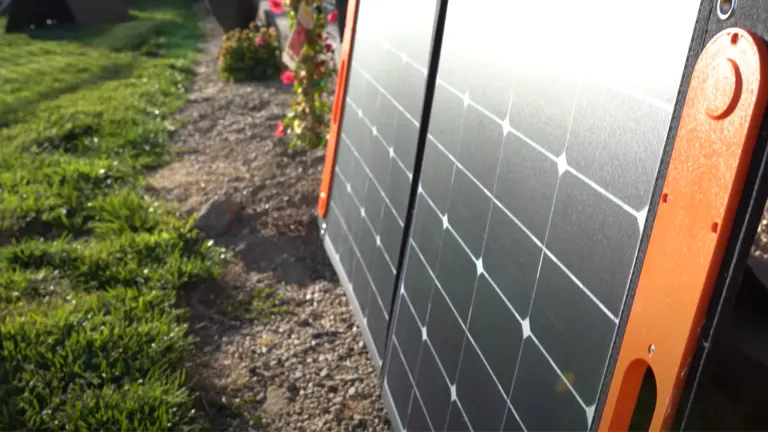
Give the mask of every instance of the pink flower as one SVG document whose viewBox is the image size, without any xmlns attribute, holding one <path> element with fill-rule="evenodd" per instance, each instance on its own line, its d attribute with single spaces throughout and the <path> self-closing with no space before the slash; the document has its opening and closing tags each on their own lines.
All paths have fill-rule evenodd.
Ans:
<svg viewBox="0 0 768 432">
<path fill-rule="evenodd" d="M 282 121 L 279 121 L 276 126 L 275 136 L 281 137 L 285 136 L 285 133 Z"/>
<path fill-rule="evenodd" d="M 291 84 L 294 82 L 295 76 L 293 72 L 289 70 L 286 70 L 281 74 L 280 78 L 284 84 L 289 85 L 287 84 Z"/>
<path fill-rule="evenodd" d="M 328 14 L 327 19 L 328 23 L 330 23 L 332 24 L 337 22 L 338 18 L 338 13 L 337 11 L 333 11 Z"/>
<path fill-rule="evenodd" d="M 255 46 L 261 46 L 265 44 L 266 42 L 266 40 L 264 36 L 263 35 L 259 35 L 255 40 L 254 42 Z"/>
<path fill-rule="evenodd" d="M 269 6 L 272 12 L 276 14 L 281 14 L 283 11 L 283 4 L 282 0 L 269 0 Z"/>
</svg>

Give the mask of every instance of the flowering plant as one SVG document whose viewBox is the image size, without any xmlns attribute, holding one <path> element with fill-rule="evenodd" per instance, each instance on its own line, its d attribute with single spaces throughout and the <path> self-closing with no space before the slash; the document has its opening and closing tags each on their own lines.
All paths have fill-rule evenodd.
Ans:
<svg viewBox="0 0 768 432">
<path fill-rule="evenodd" d="M 292 84 L 296 97 L 284 120 L 277 124 L 275 135 L 290 137 L 290 146 L 303 145 L 313 148 L 325 146 L 332 106 L 331 87 L 334 83 L 336 71 L 335 56 L 333 47 L 324 31 L 326 24 L 336 22 L 337 12 L 331 12 L 325 17 L 322 10 L 322 0 L 270 0 L 270 6 L 274 12 L 280 14 L 283 10 L 283 6 L 287 7 L 292 29 L 296 28 L 298 11 L 302 1 L 312 11 L 314 18 L 312 27 L 304 29 L 302 35 L 303 47 L 294 71 L 285 71 L 280 77 L 285 84 Z"/>
<path fill-rule="evenodd" d="M 282 69 L 281 60 L 281 52 L 276 29 L 272 28 L 258 27 L 254 21 L 247 29 L 234 29 L 223 36 L 222 44 L 217 54 L 218 71 L 221 77 L 232 82 L 239 82 L 271 79 L 278 75 Z"/>
</svg>

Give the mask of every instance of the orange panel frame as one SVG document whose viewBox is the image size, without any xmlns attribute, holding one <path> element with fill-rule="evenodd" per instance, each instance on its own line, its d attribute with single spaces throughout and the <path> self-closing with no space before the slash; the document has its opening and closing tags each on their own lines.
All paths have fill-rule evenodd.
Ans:
<svg viewBox="0 0 768 432">
<path fill-rule="evenodd" d="M 339 124 L 346 92 L 346 86 L 357 14 L 358 0 L 348 0 L 348 6 L 342 43 L 333 106 L 329 128 L 324 164 L 318 200 L 318 213 L 319 217 L 325 217 L 328 209 L 333 172 L 339 135 Z"/>
<path fill-rule="evenodd" d="M 742 29 L 732 28 L 720 33 L 705 47 L 694 68 L 645 258 L 598 431 L 627 431 L 646 368 L 650 367 L 655 376 L 657 400 L 650 426 L 651 431 L 668 430 L 674 418 L 707 309 L 727 245 L 767 102 L 766 48 L 762 39 Z"/>
</svg>

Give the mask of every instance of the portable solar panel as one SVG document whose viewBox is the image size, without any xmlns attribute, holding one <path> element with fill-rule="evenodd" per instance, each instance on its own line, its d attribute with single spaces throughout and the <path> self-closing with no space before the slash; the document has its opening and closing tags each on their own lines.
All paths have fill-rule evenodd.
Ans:
<svg viewBox="0 0 768 432">
<path fill-rule="evenodd" d="M 393 333 L 393 342 L 385 382 L 394 402 L 413 397 L 409 412 L 403 407 L 397 414 L 406 427 L 414 410 L 423 410 L 434 430 L 465 428 L 463 421 L 476 430 L 518 429 L 545 430 L 588 429 L 592 420 L 640 242 L 700 1 L 677 1 L 660 17 L 643 2 L 599 2 L 600 14 L 578 2 L 496 2 L 486 27 L 505 30 L 505 37 L 491 39 L 481 30 L 468 31 L 467 19 L 480 5 L 474 0 L 452 0 L 448 8 L 431 121 Z M 660 27 L 672 30 L 653 36 L 644 31 L 642 16 L 653 17 Z M 554 20 L 541 32 L 538 16 Z M 448 419 L 459 419 L 461 424 L 447 424 Z"/>
<path fill-rule="evenodd" d="M 338 135 L 330 203 L 325 221 L 328 247 L 332 257 L 337 257 L 336 266 L 347 287 L 377 363 L 383 358 L 394 290 L 394 285 L 415 165 L 419 128 L 422 115 L 437 4 L 436 0 L 412 2 L 407 15 L 401 15 L 391 2 L 380 0 L 368 0 L 350 8 L 356 17 L 351 52 L 354 61 L 349 65 L 343 105 L 343 115 Z M 410 30 L 403 33 L 395 23 Z"/>
<path fill-rule="evenodd" d="M 765 48 L 758 19 L 747 20 L 755 32 L 731 27 L 737 2 L 686 0 L 666 3 L 661 11 L 640 2 L 597 1 L 586 5 L 566 0 L 544 2 L 455 0 L 421 2 L 362 0 L 350 3 L 340 77 L 319 204 L 326 246 L 353 304 L 382 377 L 383 392 L 396 430 L 627 430 L 632 420 L 639 390 L 649 370 L 655 374 L 656 398 L 651 408 L 651 430 L 670 427 L 679 401 L 689 405 L 694 391 L 685 385 L 688 371 L 698 370 L 707 349 L 705 318 L 713 322 L 723 301 L 708 303 L 713 292 L 724 296 L 732 274 L 744 266 L 747 237 L 765 200 L 765 188 L 759 189 L 763 159 L 752 159 L 753 151 L 764 153 L 765 133 L 758 138 L 765 107 Z M 759 7 L 745 0 L 743 10 L 755 12 Z"/>
</svg>

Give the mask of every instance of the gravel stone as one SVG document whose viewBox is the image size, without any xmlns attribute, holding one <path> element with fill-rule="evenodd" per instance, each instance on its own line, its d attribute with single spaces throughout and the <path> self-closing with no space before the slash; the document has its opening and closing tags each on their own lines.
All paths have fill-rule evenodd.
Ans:
<svg viewBox="0 0 768 432">
<path fill-rule="evenodd" d="M 217 236 L 222 234 L 228 230 L 237 217 L 240 209 L 238 204 L 231 200 L 226 198 L 214 198 L 204 205 L 199 214 L 194 224 L 195 227 L 209 236 Z"/>
<path fill-rule="evenodd" d="M 177 114 L 181 125 L 174 134 L 174 147 L 178 152 L 175 162 L 152 173 L 146 191 L 177 203 L 183 213 L 191 215 L 205 208 L 226 207 L 236 202 L 238 210 L 225 229 L 208 231 L 217 244 L 231 253 L 230 264 L 218 280 L 188 290 L 180 301 L 189 311 L 189 330 L 197 339 L 197 352 L 190 373 L 199 396 L 198 407 L 210 424 L 210 431 L 334 431 L 345 430 L 386 431 L 391 429 L 381 401 L 379 381 L 345 295 L 323 249 L 316 220 L 316 197 L 325 151 L 291 148 L 274 136 L 275 124 L 282 119 L 292 100 L 290 88 L 279 82 L 232 84 L 222 82 L 217 75 L 215 58 L 221 34 L 210 17 L 205 18 L 204 29 L 207 35 L 196 69 L 196 77 L 188 89 L 189 101 Z M 280 294 L 288 312 L 276 312 L 262 319 L 246 316 L 226 304 L 264 287 Z M 350 381 L 332 381 L 332 376 L 360 377 Z M 220 212 L 215 221 L 228 220 L 228 212 Z"/>
</svg>

